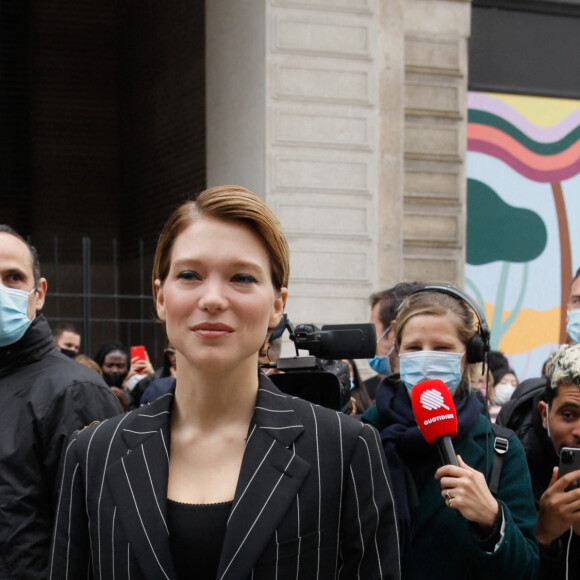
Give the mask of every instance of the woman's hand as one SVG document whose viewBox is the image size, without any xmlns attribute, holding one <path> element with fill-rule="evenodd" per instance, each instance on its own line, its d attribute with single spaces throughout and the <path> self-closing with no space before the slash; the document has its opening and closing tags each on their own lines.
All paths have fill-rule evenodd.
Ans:
<svg viewBox="0 0 580 580">
<path fill-rule="evenodd" d="M 484 534 L 490 532 L 499 510 L 499 504 L 489 490 L 483 474 L 467 465 L 458 454 L 458 466 L 446 465 L 438 469 L 435 474 L 435 478 L 440 480 L 442 490 L 441 494 L 450 508 L 458 510 L 464 518 L 479 524 Z"/>
<path fill-rule="evenodd" d="M 125 377 L 125 382 L 130 378 L 136 374 L 140 374 L 143 378 L 155 372 L 151 364 L 147 352 L 146 355 L 146 359 L 140 359 L 137 357 L 132 357 L 130 368 L 126 378 Z"/>
<path fill-rule="evenodd" d="M 357 411 L 356 400 L 355 398 L 351 396 L 350 399 L 352 407 L 352 410 L 350 414 L 352 416 L 356 415 Z"/>
</svg>

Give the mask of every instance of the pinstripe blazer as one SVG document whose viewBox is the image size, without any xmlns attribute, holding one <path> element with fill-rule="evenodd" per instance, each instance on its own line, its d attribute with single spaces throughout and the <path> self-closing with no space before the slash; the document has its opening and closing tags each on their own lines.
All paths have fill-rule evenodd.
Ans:
<svg viewBox="0 0 580 580">
<path fill-rule="evenodd" d="M 378 431 L 349 417 L 283 394 L 264 375 L 260 375 L 259 389 L 222 550 L 217 578 L 221 580 L 259 579 L 398 579 L 400 575 L 397 529 L 390 483 Z M 49 576 L 54 580 L 90 578 L 103 579 L 176 579 L 165 516 L 169 459 L 169 420 L 173 395 L 172 391 L 151 404 L 77 432 L 68 443 L 61 467 L 61 484 Z"/>
</svg>

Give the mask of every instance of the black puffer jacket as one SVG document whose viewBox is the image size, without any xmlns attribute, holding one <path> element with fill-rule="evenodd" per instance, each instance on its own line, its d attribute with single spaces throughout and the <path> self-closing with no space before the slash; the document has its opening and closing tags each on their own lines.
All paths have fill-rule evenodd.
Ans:
<svg viewBox="0 0 580 580">
<path fill-rule="evenodd" d="M 53 342 L 51 330 L 44 316 L 40 315 L 32 323 L 25 335 L 15 344 L 0 348 L 0 580 L 15 579 L 21 580 L 45 578 L 56 503 L 57 473 L 62 447 L 68 435 L 94 421 L 110 417 L 122 412 L 118 400 L 97 373 L 60 353 Z"/>
</svg>

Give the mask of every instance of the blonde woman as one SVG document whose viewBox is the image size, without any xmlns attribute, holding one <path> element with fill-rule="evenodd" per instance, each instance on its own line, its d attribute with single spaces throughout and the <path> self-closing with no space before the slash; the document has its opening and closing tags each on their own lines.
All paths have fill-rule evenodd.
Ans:
<svg viewBox="0 0 580 580">
<path fill-rule="evenodd" d="M 481 413 L 482 404 L 467 382 L 471 367 L 482 356 L 477 356 L 479 332 L 474 323 L 474 312 L 455 289 L 433 290 L 426 288 L 408 297 L 400 306 L 395 323 L 396 346 L 399 354 L 400 380 L 383 383 L 377 394 L 376 404 L 362 417 L 380 429 L 383 445 L 393 480 L 400 530 L 402 558 L 402 579 L 407 580 L 503 579 L 530 580 L 536 577 L 539 563 L 538 548 L 534 532 L 536 517 L 529 474 L 523 448 L 514 434 L 509 439 L 509 447 L 505 455 L 497 495 L 492 494 L 486 481 L 486 443 L 489 458 L 493 457 L 494 438 L 490 424 Z M 418 381 L 439 378 L 452 395 L 458 417 L 458 432 L 453 440 L 458 466 L 441 464 L 436 447 L 426 443 L 416 423 L 411 404 L 410 392 Z"/>
</svg>

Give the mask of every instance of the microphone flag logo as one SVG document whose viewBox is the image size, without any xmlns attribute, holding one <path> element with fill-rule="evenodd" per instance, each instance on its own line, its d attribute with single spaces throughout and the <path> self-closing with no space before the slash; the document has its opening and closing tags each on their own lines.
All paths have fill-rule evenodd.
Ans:
<svg viewBox="0 0 580 580">
<path fill-rule="evenodd" d="M 443 397 L 440 391 L 433 389 L 429 389 L 420 394 L 420 402 L 423 407 L 428 410 L 436 410 L 442 407 L 447 410 L 451 410 L 449 406 L 445 404 Z"/>
<path fill-rule="evenodd" d="M 450 392 L 445 383 L 438 379 L 429 379 L 420 382 L 413 386 L 411 393 L 411 401 L 414 415 L 420 431 L 428 443 L 432 444 L 439 438 L 445 436 L 454 437 L 457 433 L 457 416 L 454 402 Z"/>
</svg>

